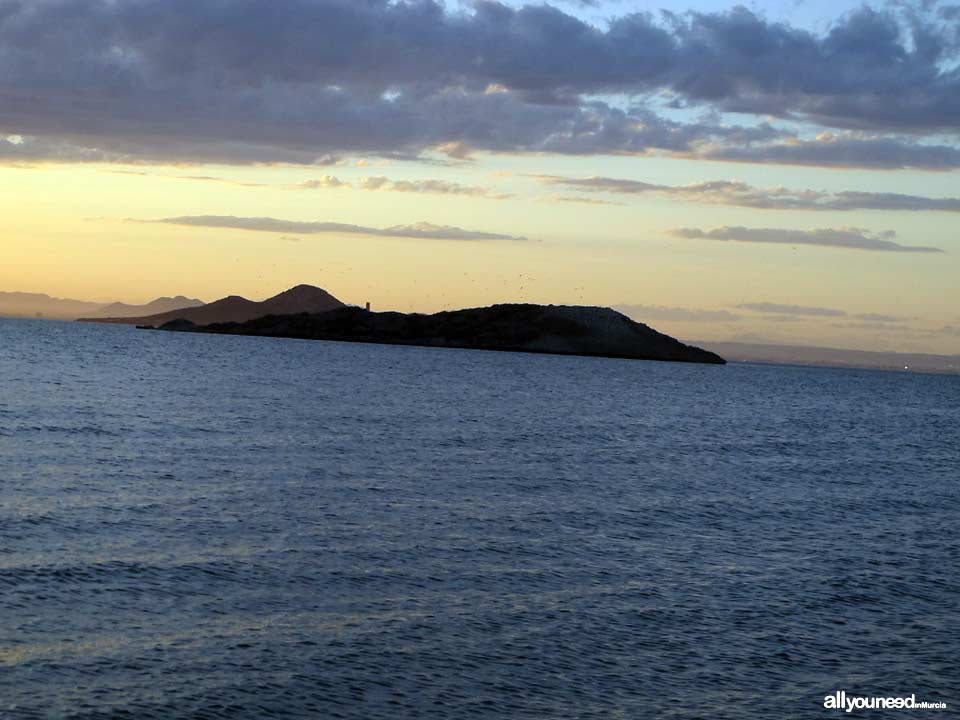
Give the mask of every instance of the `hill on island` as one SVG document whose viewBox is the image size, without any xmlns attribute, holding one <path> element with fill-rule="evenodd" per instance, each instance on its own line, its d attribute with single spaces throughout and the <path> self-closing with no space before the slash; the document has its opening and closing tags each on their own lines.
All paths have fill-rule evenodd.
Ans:
<svg viewBox="0 0 960 720">
<path fill-rule="evenodd" d="M 249 321 L 212 324 L 201 326 L 181 318 L 160 327 L 165 330 L 265 336 L 454 348 L 493 350 L 721 364 L 725 362 L 719 355 L 680 342 L 609 308 L 520 304 L 503 304 L 489 307 L 443 312 L 430 315 L 391 312 L 375 313 L 355 307 L 343 307 L 325 312 L 266 316 Z"/>
<path fill-rule="evenodd" d="M 110 303 L 59 298 L 40 293 L 10 292 L 0 292 L 0 315 L 18 317 L 39 317 L 48 319 L 73 320 L 83 317 L 121 317 L 126 315 L 139 316 L 170 311 L 180 308 L 202 305 L 202 301 L 179 296 L 173 298 L 163 297 L 144 305 L 130 305 L 122 302 Z"/>
<path fill-rule="evenodd" d="M 121 302 L 112 303 L 101 308 L 94 312 L 87 315 L 84 319 L 113 318 L 136 317 L 169 312 L 183 309 L 203 306 L 205 304 L 200 300 L 179 295 L 175 297 L 162 297 L 143 305 L 133 305 Z"/>
<path fill-rule="evenodd" d="M 84 321 L 159 326 L 175 320 L 183 320 L 199 325 L 230 322 L 243 322 L 269 315 L 282 315 L 298 313 L 320 313 L 343 307 L 343 303 L 323 289 L 308 285 L 302 284 L 259 303 L 239 296 L 229 296 L 203 306 L 179 309 L 156 314 L 131 317 L 85 318 Z"/>
</svg>

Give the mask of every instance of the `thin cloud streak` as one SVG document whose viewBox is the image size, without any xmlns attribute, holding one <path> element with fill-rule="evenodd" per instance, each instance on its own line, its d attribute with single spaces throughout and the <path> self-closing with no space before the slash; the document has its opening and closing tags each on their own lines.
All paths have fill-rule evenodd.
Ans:
<svg viewBox="0 0 960 720">
<path fill-rule="evenodd" d="M 511 199 L 514 195 L 507 193 L 498 193 L 484 187 L 467 185 L 438 179 L 404 180 L 393 180 L 384 176 L 370 176 L 353 183 L 328 174 L 319 178 L 298 183 L 291 188 L 300 190 L 355 188 L 367 191 L 378 191 L 423 194 L 433 194 L 474 197 L 498 200 Z"/>
<path fill-rule="evenodd" d="M 544 183 L 593 193 L 602 192 L 627 195 L 662 195 L 699 203 L 736 206 L 757 209 L 829 211 L 879 210 L 898 211 L 927 211 L 960 212 L 960 197 L 941 198 L 895 193 L 844 191 L 833 193 L 808 189 L 794 190 L 783 187 L 759 188 L 740 181 L 730 180 L 709 181 L 684 185 L 668 185 L 625 179 L 594 176 L 586 178 L 540 175 L 535 177 Z"/>
<path fill-rule="evenodd" d="M 858 228 L 847 227 L 839 228 L 826 228 L 811 230 L 799 230 L 772 228 L 748 228 L 740 226 L 726 226 L 705 231 L 698 228 L 680 228 L 669 230 L 668 234 L 676 238 L 788 245 L 794 246 L 801 245 L 880 252 L 915 253 L 943 253 L 943 249 L 924 246 L 905 246 L 888 239 L 897 235 L 892 231 L 887 231 L 877 234 Z"/>
<path fill-rule="evenodd" d="M 112 174 L 122 174 L 153 178 L 179 180 L 220 184 L 239 187 L 260 188 L 268 188 L 273 186 L 269 184 L 255 181 L 244 181 L 214 176 L 198 175 L 169 175 L 138 171 L 124 170 L 106 170 Z"/>
<path fill-rule="evenodd" d="M 867 322 L 876 323 L 895 324 L 904 323 L 917 319 L 912 317 L 898 316 L 876 313 L 861 313 L 854 316 L 856 319 Z"/>
<path fill-rule="evenodd" d="M 622 206 L 625 204 L 621 202 L 581 196 L 569 196 L 555 195 L 548 198 L 550 201 L 557 202 L 577 204 L 599 205 Z"/>
<path fill-rule="evenodd" d="M 268 217 L 250 217 L 203 215 L 173 217 L 154 220 L 136 220 L 136 222 L 160 223 L 195 227 L 218 228 L 276 233 L 287 236 L 302 234 L 345 234 L 384 237 L 467 241 L 526 241 L 526 237 L 495 233 L 466 230 L 455 226 L 437 225 L 426 222 L 380 228 L 333 222 L 315 222 L 286 220 Z"/>
<path fill-rule="evenodd" d="M 842 310 L 831 308 L 785 304 L 769 302 L 754 302 L 736 305 L 738 308 L 766 314 L 821 317 L 846 317 L 847 313 Z"/>
<path fill-rule="evenodd" d="M 741 316 L 725 310 L 692 309 L 688 308 L 624 303 L 612 306 L 614 309 L 641 322 L 654 321 L 713 323 L 726 323 L 739 321 Z"/>
</svg>

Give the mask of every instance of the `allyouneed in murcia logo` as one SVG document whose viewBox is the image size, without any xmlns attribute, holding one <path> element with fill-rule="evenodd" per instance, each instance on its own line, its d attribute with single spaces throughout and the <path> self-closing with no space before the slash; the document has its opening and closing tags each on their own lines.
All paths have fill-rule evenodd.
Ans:
<svg viewBox="0 0 960 720">
<path fill-rule="evenodd" d="M 841 690 L 824 698 L 824 708 L 842 710 L 848 713 L 863 709 L 927 709 L 944 710 L 948 707 L 945 702 L 917 701 L 915 695 L 896 697 L 882 697 L 848 696 L 845 690 Z"/>
</svg>

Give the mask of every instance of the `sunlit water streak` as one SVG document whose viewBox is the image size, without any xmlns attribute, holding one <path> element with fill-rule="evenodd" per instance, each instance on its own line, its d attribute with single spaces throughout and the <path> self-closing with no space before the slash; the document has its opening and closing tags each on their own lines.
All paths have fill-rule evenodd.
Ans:
<svg viewBox="0 0 960 720">
<path fill-rule="evenodd" d="M 806 718 L 823 716 L 822 697 L 838 689 L 866 695 L 910 694 L 960 704 L 960 588 L 956 571 L 960 564 L 960 377 L 735 365 L 725 367 L 135 331 L 129 328 L 0 319 L 0 718 L 462 718 Z"/>
</svg>

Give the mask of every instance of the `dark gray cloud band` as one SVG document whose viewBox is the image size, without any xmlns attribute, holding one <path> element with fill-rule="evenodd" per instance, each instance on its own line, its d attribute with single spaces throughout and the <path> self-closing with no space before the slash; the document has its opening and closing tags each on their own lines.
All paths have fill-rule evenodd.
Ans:
<svg viewBox="0 0 960 720">
<path fill-rule="evenodd" d="M 815 33 L 767 20 L 741 7 L 722 13 L 625 14 L 598 28 L 546 4 L 514 8 L 487 0 L 455 13 L 434 0 L 207 0 L 0 0 L 0 159 L 30 161 L 311 163 L 345 152 L 412 156 L 442 146 L 461 156 L 471 150 L 570 154 L 665 152 L 721 160 L 886 168 L 960 168 L 960 151 L 952 144 L 960 124 L 957 18 L 916 11 L 862 9 L 840 19 L 827 32 Z M 708 114 L 697 120 L 670 120 L 646 97 L 699 112 L 733 111 L 836 128 L 838 133 L 809 138 L 763 122 L 733 127 Z M 28 142 L 3 141 L 4 134 L 24 136 Z M 620 95 L 618 103 L 595 99 Z"/>
</svg>

